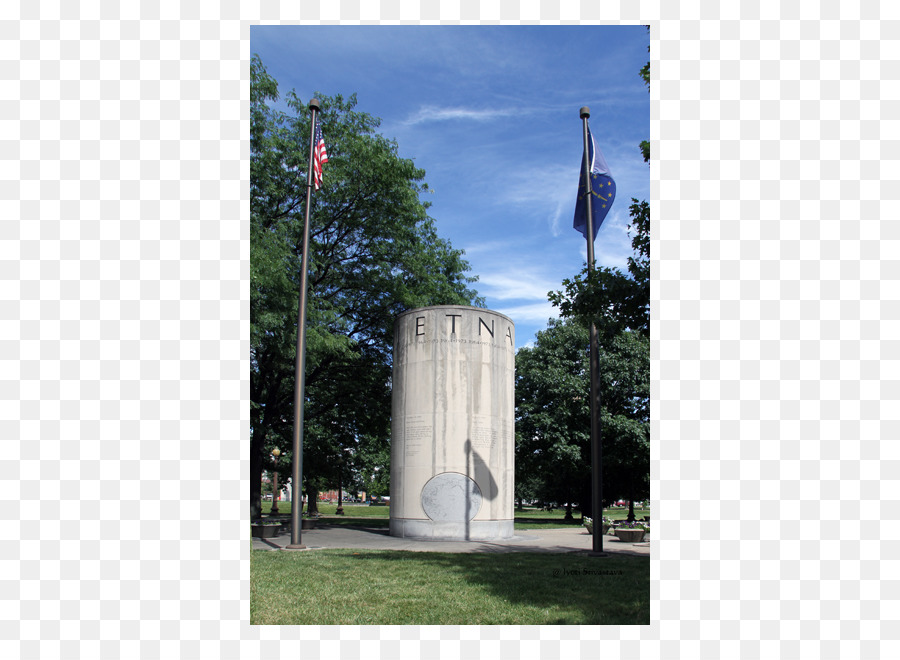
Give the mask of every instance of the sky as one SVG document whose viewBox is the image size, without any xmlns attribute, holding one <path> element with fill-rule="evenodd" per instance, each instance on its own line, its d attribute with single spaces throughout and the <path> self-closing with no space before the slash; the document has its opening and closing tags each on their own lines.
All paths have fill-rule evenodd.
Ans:
<svg viewBox="0 0 900 660">
<path fill-rule="evenodd" d="M 572 226 L 583 148 L 581 106 L 590 107 L 590 129 L 616 183 L 617 197 L 594 242 L 597 266 L 625 269 L 632 250 L 628 232 L 630 199 L 650 200 L 650 169 L 640 153 L 640 141 L 649 139 L 649 92 L 639 72 L 649 60 L 649 34 L 644 26 L 251 26 L 251 53 L 259 55 L 269 74 L 278 82 L 281 99 L 292 89 L 305 103 L 315 94 L 358 96 L 356 109 L 382 119 L 378 133 L 397 142 L 400 155 L 425 170 L 429 192 L 422 194 L 440 236 L 462 251 L 478 281 L 474 286 L 489 308 L 508 316 L 515 322 L 517 348 L 534 344 L 535 334 L 559 314 L 548 300 L 547 292 L 561 289 L 563 280 L 579 274 L 586 264 L 586 240 Z"/>
</svg>

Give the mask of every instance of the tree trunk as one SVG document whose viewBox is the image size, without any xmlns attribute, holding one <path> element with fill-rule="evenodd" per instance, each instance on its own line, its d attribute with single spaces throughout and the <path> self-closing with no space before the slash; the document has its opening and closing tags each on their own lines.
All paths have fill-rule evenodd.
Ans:
<svg viewBox="0 0 900 660">
<path fill-rule="evenodd" d="M 310 516 L 317 515 L 318 513 L 317 501 L 318 493 L 317 489 L 308 486 L 307 491 L 307 515 Z"/>
<path fill-rule="evenodd" d="M 634 494 L 635 490 L 634 483 L 634 477 L 633 472 L 629 478 L 629 505 L 628 522 L 635 522 L 634 509 Z"/>
<path fill-rule="evenodd" d="M 250 507 L 251 521 L 258 521 L 261 517 L 261 505 L 262 477 L 263 467 L 262 462 L 263 440 L 265 433 L 255 426 L 251 432 L 250 464 Z"/>
<path fill-rule="evenodd" d="M 572 507 L 571 502 L 567 502 L 566 505 L 566 512 L 564 518 L 564 520 L 569 521 L 573 520 L 572 509 Z"/>
<path fill-rule="evenodd" d="M 593 514 L 592 485 L 588 478 L 582 485 L 580 504 L 581 515 L 595 519 L 602 517 L 602 500 L 601 503 L 601 511 L 596 516 Z"/>
</svg>

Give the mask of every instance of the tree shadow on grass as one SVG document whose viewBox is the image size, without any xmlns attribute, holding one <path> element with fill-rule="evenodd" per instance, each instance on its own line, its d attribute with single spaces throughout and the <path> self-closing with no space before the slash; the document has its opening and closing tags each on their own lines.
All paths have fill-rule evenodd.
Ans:
<svg viewBox="0 0 900 660">
<path fill-rule="evenodd" d="M 334 550 L 349 562 L 371 566 L 375 571 L 378 565 L 389 565 L 398 562 L 413 562 L 417 571 L 447 573 L 473 587 L 475 593 L 483 591 L 512 605 L 546 613 L 545 625 L 648 625 L 650 608 L 649 557 L 608 556 L 604 558 L 590 557 L 585 553 L 449 553 L 396 551 Z M 479 612 L 472 615 L 475 620 L 458 620 L 456 624 L 515 624 L 520 622 L 492 618 L 493 612 Z M 434 598 L 466 597 L 456 593 L 434 593 Z M 422 624 L 430 623 L 427 612 L 423 612 Z M 385 619 L 382 624 L 396 623 Z"/>
</svg>

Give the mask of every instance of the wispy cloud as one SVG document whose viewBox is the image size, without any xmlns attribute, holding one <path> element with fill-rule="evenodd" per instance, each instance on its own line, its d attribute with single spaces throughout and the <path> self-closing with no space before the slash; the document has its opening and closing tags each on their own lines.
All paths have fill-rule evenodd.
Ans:
<svg viewBox="0 0 900 660">
<path fill-rule="evenodd" d="M 478 110 L 461 107 L 449 107 L 423 106 L 415 113 L 403 121 L 403 125 L 411 126 L 422 124 L 427 122 L 461 120 L 469 120 L 482 122 L 509 116 L 509 111 L 504 109 Z"/>
<path fill-rule="evenodd" d="M 514 273 L 502 272 L 495 272 L 481 275 L 479 281 L 479 287 L 492 298 L 500 300 L 547 300 L 547 292 L 559 287 L 558 281 L 522 270 L 518 270 Z"/>
<path fill-rule="evenodd" d="M 433 193 L 423 197 L 440 236 L 465 251 L 473 275 L 481 277 L 475 287 L 489 306 L 515 319 L 519 345 L 528 344 L 557 312 L 547 299 L 547 292 L 561 290 L 563 281 L 581 272 L 586 258 L 586 241 L 571 227 L 583 151 L 580 106 L 591 107 L 591 129 L 616 181 L 619 196 L 594 243 L 598 265 L 625 268 L 632 250 L 627 232 L 630 199 L 650 199 L 650 172 L 640 153 L 639 142 L 649 138 L 650 96 L 638 72 L 649 60 L 647 31 L 641 26 L 381 26 L 255 26 L 251 32 L 252 52 L 260 54 L 283 93 L 295 88 L 301 96 L 319 90 L 326 94 L 358 94 L 358 110 L 382 119 L 378 132 L 397 143 L 399 156 L 416 161 Z M 573 62 L 584 60 L 584 66 L 573 69 Z"/>
<path fill-rule="evenodd" d="M 564 217 L 568 217 L 565 213 L 566 211 L 571 210 L 571 204 L 566 204 L 563 200 L 558 201 L 554 215 L 549 220 L 551 234 L 555 238 L 560 236 L 562 232 L 563 222 Z"/>
<path fill-rule="evenodd" d="M 549 318 L 558 318 L 560 311 L 549 302 L 543 302 L 524 305 L 508 306 L 501 306 L 494 310 L 510 317 L 514 323 L 525 325 L 537 324 L 541 327 L 545 326 Z"/>
</svg>

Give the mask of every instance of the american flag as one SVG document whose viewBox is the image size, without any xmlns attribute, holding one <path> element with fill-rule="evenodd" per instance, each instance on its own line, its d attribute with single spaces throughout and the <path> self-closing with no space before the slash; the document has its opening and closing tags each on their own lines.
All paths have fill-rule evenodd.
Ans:
<svg viewBox="0 0 900 660">
<path fill-rule="evenodd" d="M 316 120 L 315 141 L 313 156 L 313 168 L 315 187 L 316 191 L 321 187 L 322 181 L 322 165 L 328 162 L 328 157 L 326 151 L 323 135 L 319 122 Z"/>
</svg>

